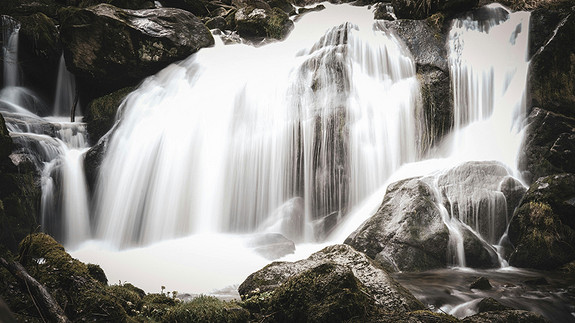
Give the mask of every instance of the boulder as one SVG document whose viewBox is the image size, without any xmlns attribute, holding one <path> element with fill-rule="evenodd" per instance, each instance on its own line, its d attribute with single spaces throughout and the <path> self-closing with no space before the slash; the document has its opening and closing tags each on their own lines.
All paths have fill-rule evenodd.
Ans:
<svg viewBox="0 0 575 323">
<path fill-rule="evenodd" d="M 538 108 L 534 108 L 527 119 L 526 136 L 524 140 L 524 147 L 521 152 L 519 160 L 519 169 L 524 172 L 524 176 L 528 182 L 532 182 L 540 177 L 565 172 L 575 172 L 575 141 L 575 118 L 572 118 Z"/>
<path fill-rule="evenodd" d="M 154 1 L 150 0 L 67 0 L 69 5 L 74 5 L 81 8 L 85 8 L 98 5 L 103 3 L 112 5 L 119 8 L 136 10 L 141 9 L 151 9 L 155 8 Z M 69 2 L 74 2 L 72 4 Z"/>
<path fill-rule="evenodd" d="M 61 54 L 61 48 L 59 42 L 59 33 L 54 20 L 41 13 L 36 13 L 29 16 L 23 16 L 18 18 L 21 24 L 19 39 L 19 64 L 22 69 L 26 86 L 34 90 L 42 96 L 46 102 L 53 102 L 57 82 L 59 61 Z"/>
<path fill-rule="evenodd" d="M 484 277 L 480 277 L 470 285 L 470 289 L 489 290 L 493 288 L 488 279 Z"/>
<path fill-rule="evenodd" d="M 498 177 L 481 176 L 482 171 L 488 172 L 503 166 L 478 163 L 467 163 L 441 174 L 437 179 L 432 177 L 406 179 L 389 185 L 383 201 L 378 211 L 359 228 L 344 241 L 364 253 L 389 270 L 419 271 L 445 267 L 452 264 L 453 259 L 448 258 L 448 251 L 454 252 L 450 246 L 450 232 L 445 221 L 449 221 L 451 225 L 456 226 L 462 237 L 466 265 L 475 268 L 490 268 L 498 265 L 496 252 L 486 241 L 463 225 L 451 219 L 456 218 L 472 227 L 478 232 L 482 232 L 482 227 L 475 224 L 484 222 L 490 223 L 501 217 L 502 233 L 505 229 L 507 208 L 504 202 L 496 215 L 486 211 L 491 210 L 490 203 L 497 205 L 497 198 L 505 200 L 504 194 L 497 190 L 497 185 L 507 175 L 506 171 Z M 459 212 L 458 206 L 474 214 L 479 217 L 463 216 L 463 212 Z M 486 190 L 485 195 L 479 194 L 482 190 Z M 476 192 L 474 196 L 468 192 Z M 474 224 L 471 220 L 478 220 Z"/>
<path fill-rule="evenodd" d="M 570 262 L 575 260 L 575 174 L 558 174 L 540 178 L 529 188 L 509 225 L 508 235 L 510 241 L 515 247 L 509 259 L 510 265 L 518 267 L 542 269 L 556 269 Z"/>
<path fill-rule="evenodd" d="M 396 33 L 401 40 L 406 44 L 413 56 L 416 66 L 417 76 L 420 83 L 426 126 L 425 136 L 422 140 L 425 147 L 430 147 L 439 142 L 441 138 L 451 130 L 453 122 L 453 102 L 451 90 L 451 80 L 448 66 L 446 46 L 446 37 L 445 28 L 442 21 L 429 20 L 398 20 L 386 22 L 386 27 Z"/>
<path fill-rule="evenodd" d="M 509 307 L 502 304 L 498 301 L 491 297 L 488 297 L 483 299 L 479 302 L 477 306 L 478 310 L 478 313 L 490 312 L 495 311 L 502 311 L 511 310 L 513 309 Z"/>
<path fill-rule="evenodd" d="M 535 106 L 571 117 L 575 117 L 575 44 L 572 40 L 572 36 L 575 32 L 575 7 L 571 1 L 554 1 L 547 5 L 541 6 L 532 12 L 530 28 L 530 37 L 531 59 L 529 77 L 531 106 Z"/>
<path fill-rule="evenodd" d="M 201 17 L 210 16 L 210 13 L 218 8 L 214 1 L 198 0 L 160 0 L 160 2 L 164 7 L 177 8 L 190 12 L 197 16 Z"/>
<path fill-rule="evenodd" d="M 248 241 L 248 247 L 252 248 L 253 250 L 267 259 L 272 260 L 277 259 L 289 254 L 293 254 L 295 251 L 295 246 L 294 242 L 288 239 L 281 234 L 277 233 L 265 233 L 261 234 L 256 235 Z"/>
<path fill-rule="evenodd" d="M 38 13 L 42 13 L 51 18 L 58 18 L 58 11 L 66 5 L 60 1 L 56 0 L 2 0 L 0 3 L 0 13 L 15 16 L 27 16 L 32 15 Z"/>
<path fill-rule="evenodd" d="M 333 245 L 313 254 L 309 258 L 295 262 L 275 262 L 252 274 L 239 286 L 238 290 L 242 298 L 246 300 L 255 296 L 264 299 L 274 295 L 277 299 L 278 295 L 290 295 L 289 286 L 300 284 L 299 279 L 308 280 L 310 275 L 333 275 L 336 279 L 327 279 L 336 282 L 338 277 L 345 279 L 351 288 L 363 290 L 373 300 L 372 304 L 383 311 L 400 313 L 420 310 L 425 307 L 406 289 L 400 285 L 384 270 L 378 266 L 364 254 L 357 251 L 346 245 Z M 315 294 L 314 300 L 322 302 L 316 298 L 319 291 L 310 290 L 305 292 Z M 328 283 L 324 288 L 330 288 Z M 341 296 L 335 295 L 336 299 Z M 314 270 L 314 268 L 324 266 Z M 319 287 L 323 284 L 319 282 Z"/>
<path fill-rule="evenodd" d="M 424 19 L 435 13 L 441 12 L 449 15 L 471 9 L 477 5 L 479 1 L 477 0 L 392 0 L 391 3 L 394 9 L 396 16 L 401 19 Z"/>
<path fill-rule="evenodd" d="M 137 84 L 145 77 L 153 74 L 170 64 L 183 59 L 203 48 L 214 44 L 214 39 L 205 25 L 194 15 L 181 9 L 165 8 L 142 10 L 132 10 L 122 9 L 106 4 L 79 10 L 68 10 L 62 19 L 61 36 L 68 68 L 76 77 L 84 96 L 84 102 L 89 102 L 91 98 L 128 86 Z"/>
<path fill-rule="evenodd" d="M 293 28 L 294 24 L 289 18 L 288 14 L 281 9 L 277 8 L 273 8 L 269 9 L 256 7 L 256 6 L 251 5 L 237 10 L 234 17 L 236 25 L 236 29 L 241 37 L 249 39 L 261 39 L 265 38 L 282 39 L 286 37 Z"/>
<path fill-rule="evenodd" d="M 89 103 L 87 109 L 85 109 L 83 121 L 87 124 L 87 130 L 90 142 L 93 146 L 111 129 L 114 124 L 118 109 L 128 94 L 130 94 L 134 89 L 134 87 L 127 87 L 104 96 L 95 99 Z"/>
<path fill-rule="evenodd" d="M 506 323 L 510 322 L 527 323 L 543 323 L 547 322 L 543 317 L 535 313 L 527 311 L 519 310 L 506 310 L 502 311 L 495 311 L 480 313 L 466 318 L 461 321 L 467 323 Z"/>
</svg>

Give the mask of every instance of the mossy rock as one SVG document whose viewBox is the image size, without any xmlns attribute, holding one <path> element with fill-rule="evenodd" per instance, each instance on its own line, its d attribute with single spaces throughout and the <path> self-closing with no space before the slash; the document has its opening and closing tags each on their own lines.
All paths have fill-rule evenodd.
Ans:
<svg viewBox="0 0 575 323">
<path fill-rule="evenodd" d="M 5 168 L 10 166 L 11 162 L 9 156 L 12 152 L 13 146 L 13 142 L 6 127 L 5 120 L 2 114 L 0 114 L 0 171 L 4 170 Z"/>
<path fill-rule="evenodd" d="M 188 302 L 181 303 L 169 309 L 163 318 L 167 322 L 195 322 L 234 323 L 247 322 L 250 314 L 249 312 L 234 302 L 225 302 L 210 296 L 200 296 Z"/>
<path fill-rule="evenodd" d="M 117 112 L 119 107 L 128 94 L 134 90 L 134 87 L 127 87 L 99 98 L 95 99 L 89 103 L 84 115 L 83 123 L 84 121 L 87 125 L 87 129 L 89 137 L 91 143 L 94 144 L 111 129 L 114 124 Z"/>
<path fill-rule="evenodd" d="M 37 13 L 42 13 L 49 17 L 53 18 L 57 18 L 57 13 L 59 9 L 67 5 L 57 0 L 2 0 L 0 3 L 0 13 L 15 16 L 26 16 L 31 15 Z"/>
<path fill-rule="evenodd" d="M 452 15 L 459 12 L 463 12 L 471 9 L 477 5 L 479 1 L 477 0 L 392 0 L 391 3 L 394 9 L 396 16 L 400 19 L 424 19 L 436 13 L 442 13 L 448 15 Z"/>
<path fill-rule="evenodd" d="M 164 317 L 172 307 L 176 305 L 176 300 L 167 296 L 164 294 L 148 294 L 142 298 L 142 304 L 140 316 L 146 319 L 146 320 L 165 321 Z"/>
<path fill-rule="evenodd" d="M 87 264 L 87 267 L 89 275 L 96 280 L 104 285 L 107 285 L 108 281 L 106 274 L 100 266 L 96 264 Z"/>
<path fill-rule="evenodd" d="M 288 14 L 279 8 L 266 9 L 253 6 L 250 6 L 238 9 L 234 16 L 236 28 L 240 36 L 249 39 L 261 39 L 265 38 L 282 39 L 286 37 L 293 28 L 293 23 L 289 18 Z"/>
<path fill-rule="evenodd" d="M 575 260 L 575 207 L 572 202 L 575 198 L 575 174 L 559 174 L 540 178 L 529 188 L 520 206 L 516 211 L 509 227 L 508 234 L 510 242 L 516 247 L 508 260 L 512 266 L 542 269 L 556 269 L 570 262 Z"/>
<path fill-rule="evenodd" d="M 79 320 L 96 321 L 125 322 L 128 318 L 125 310 L 117 301 L 113 294 L 107 291 L 105 286 L 90 276 L 87 265 L 71 257 L 58 242 L 48 235 L 40 233 L 27 236 L 20 244 L 19 260 L 31 276 L 46 287 L 49 292 L 63 309 L 70 320 L 75 321 Z M 29 308 L 22 313 L 35 317 L 37 315 L 32 304 L 29 304 Z M 8 298 L 6 302 L 12 302 Z"/>
<path fill-rule="evenodd" d="M 107 290 L 119 304 L 123 307 L 127 314 L 131 316 L 135 316 L 139 314 L 143 304 L 143 297 L 145 296 L 140 293 L 141 290 L 137 289 L 131 284 L 125 284 L 123 285 L 113 285 L 106 288 Z"/>
<path fill-rule="evenodd" d="M 467 317 L 461 321 L 467 323 L 507 323 L 511 322 L 526 323 L 546 323 L 547 321 L 541 316 L 535 313 L 521 310 L 506 310 L 504 311 L 493 311 L 476 314 L 472 316 Z"/>
</svg>

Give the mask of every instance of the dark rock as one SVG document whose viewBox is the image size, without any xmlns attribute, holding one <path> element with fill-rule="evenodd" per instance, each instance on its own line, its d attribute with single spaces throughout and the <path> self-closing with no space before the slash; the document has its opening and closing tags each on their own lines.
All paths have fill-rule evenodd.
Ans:
<svg viewBox="0 0 575 323">
<path fill-rule="evenodd" d="M 493 298 L 489 297 L 481 300 L 478 305 L 478 313 L 490 312 L 495 311 L 502 311 L 511 310 L 513 309 L 509 307 L 502 304 L 498 301 Z"/>
<path fill-rule="evenodd" d="M 12 152 L 13 147 L 13 143 L 8 131 L 6 127 L 5 120 L 2 114 L 0 114 L 0 171 L 4 170 L 7 167 L 11 167 L 11 162 L 9 156 Z"/>
<path fill-rule="evenodd" d="M 0 3 L 0 13 L 15 16 L 27 16 L 32 15 L 38 13 L 42 13 L 51 18 L 57 18 L 59 10 L 66 5 L 56 0 L 2 0 Z"/>
<path fill-rule="evenodd" d="M 478 4 L 478 0 L 391 0 L 396 16 L 401 19 L 424 19 L 435 13 L 441 12 L 442 13 L 451 14 L 468 10 L 473 8 Z"/>
<path fill-rule="evenodd" d="M 87 109 L 85 109 L 83 122 L 87 123 L 87 131 L 89 136 L 90 142 L 94 145 L 111 129 L 114 124 L 118 109 L 128 94 L 132 92 L 135 89 L 132 87 L 127 87 L 99 98 L 95 99 L 89 103 Z"/>
<path fill-rule="evenodd" d="M 480 277 L 470 285 L 470 289 L 489 290 L 493 288 L 488 279 L 484 277 Z"/>
<path fill-rule="evenodd" d="M 91 277 L 87 266 L 69 255 L 60 244 L 48 235 L 40 233 L 27 236 L 20 245 L 19 260 L 30 275 L 47 288 L 48 292 L 52 295 L 58 304 L 65 304 L 64 309 L 66 316 L 72 321 L 82 320 L 91 321 L 111 321 L 118 322 L 125 321 L 127 317 L 125 310 L 116 301 L 115 297 L 107 291 L 106 287 Z M 6 280 L 2 279 L 0 292 L 14 313 L 25 316 L 34 320 L 39 320 L 38 314 L 31 299 L 17 287 L 15 281 L 11 278 Z"/>
<path fill-rule="evenodd" d="M 374 17 L 374 19 L 379 20 L 388 20 L 392 21 L 397 19 L 393 11 L 393 7 L 388 3 L 377 3 L 379 4 L 375 4 Z"/>
<path fill-rule="evenodd" d="M 96 185 L 101 164 L 102 164 L 107 149 L 109 138 L 109 136 L 105 136 L 96 144 L 86 152 L 84 160 L 84 165 L 86 180 L 90 192 L 94 193 Z"/>
<path fill-rule="evenodd" d="M 81 8 L 85 8 L 98 5 L 103 3 L 112 5 L 119 8 L 136 10 L 141 9 L 151 9 L 155 8 L 154 1 L 150 0 L 73 0 L 77 2 L 76 6 Z"/>
<path fill-rule="evenodd" d="M 530 85 L 531 105 L 539 107 L 571 117 L 575 117 L 575 44 L 572 40 L 572 36 L 575 32 L 575 7 L 571 1 L 555 1 L 534 11 L 532 15 L 530 29 L 531 47 L 534 52 L 531 58 L 529 80 Z"/>
<path fill-rule="evenodd" d="M 340 272 L 335 276 L 346 277 L 353 284 L 364 291 L 374 299 L 374 304 L 383 311 L 400 313 L 423 309 L 423 305 L 408 291 L 394 280 L 387 272 L 376 265 L 365 255 L 346 245 L 333 245 L 313 254 L 307 259 L 296 262 L 275 262 L 252 274 L 239 286 L 238 290 L 241 296 L 245 300 L 253 296 L 266 294 L 261 298 L 267 298 L 279 288 L 284 288 L 277 294 L 289 293 L 288 288 L 284 287 L 293 284 L 299 284 L 299 282 L 293 283 L 292 278 L 301 274 L 304 278 L 306 270 L 313 275 L 318 274 L 308 270 L 325 264 L 329 272 Z M 357 282 L 351 278 L 346 271 L 350 270 Z M 346 269 L 335 269 L 345 267 Z"/>
<path fill-rule="evenodd" d="M 212 296 L 205 296 L 201 295 L 188 302 L 181 303 L 169 309 L 163 318 L 163 322 L 222 322 L 233 323 L 248 322 L 249 320 L 250 313 L 235 302 L 225 302 Z"/>
<path fill-rule="evenodd" d="M 160 0 L 160 2 L 164 7 L 177 8 L 185 10 L 194 14 L 195 15 L 200 17 L 209 16 L 211 12 L 217 9 L 218 7 L 214 2 L 203 0 Z"/>
<path fill-rule="evenodd" d="M 399 20 L 386 22 L 386 27 L 396 33 L 401 40 L 406 44 L 413 56 L 416 66 L 417 76 L 420 83 L 426 124 L 425 136 L 422 140 L 424 147 L 428 148 L 439 142 L 441 138 L 451 130 L 453 122 L 453 102 L 451 90 L 451 80 L 447 62 L 446 39 L 445 29 L 442 21 L 426 20 Z"/>
<path fill-rule="evenodd" d="M 182 60 L 200 49 L 214 44 L 213 37 L 203 23 L 191 13 L 178 9 L 166 8 L 143 10 L 132 10 L 120 9 L 110 5 L 103 4 L 80 10 L 69 10 L 62 21 L 61 34 L 67 65 L 71 72 L 75 74 L 84 96 L 84 102 L 88 102 L 93 98 L 139 82 L 145 77 L 153 74 L 175 61 Z"/>
<path fill-rule="evenodd" d="M 252 238 L 248 243 L 248 247 L 253 248 L 254 251 L 263 256 L 267 259 L 272 260 L 280 258 L 286 255 L 291 254 L 295 252 L 295 246 L 294 242 L 288 239 L 282 235 L 278 233 L 265 233 L 263 234 L 259 234 Z"/>
<path fill-rule="evenodd" d="M 108 280 L 106 275 L 102 268 L 99 265 L 95 264 L 87 264 L 87 267 L 89 275 L 96 280 L 104 285 L 108 285 Z"/>
<path fill-rule="evenodd" d="M 521 310 L 507 310 L 503 311 L 493 311 L 489 312 L 481 313 L 465 318 L 462 322 L 467 323 L 507 323 L 511 322 L 524 323 L 543 323 L 547 322 L 544 318 L 539 315 L 535 313 Z"/>
<path fill-rule="evenodd" d="M 419 178 L 413 178 L 400 181 L 389 185 L 383 201 L 377 213 L 347 238 L 345 242 L 360 251 L 364 252 L 370 257 L 377 260 L 387 268 L 395 268 L 408 271 L 418 271 L 445 267 L 447 263 L 446 252 L 449 239 L 449 230 L 443 222 L 440 210 L 432 187 Z M 392 263 L 384 263 L 383 259 L 389 259 Z"/>
<path fill-rule="evenodd" d="M 311 8 L 299 8 L 298 11 L 298 15 L 302 15 L 309 12 L 320 11 L 325 9 L 325 6 L 320 4 L 321 5 L 317 5 Z"/>
<path fill-rule="evenodd" d="M 516 247 L 508 260 L 512 266 L 542 269 L 555 269 L 575 260 L 575 174 L 559 174 L 540 178 L 529 188 L 509 225 L 508 235 L 510 242 Z"/>
<path fill-rule="evenodd" d="M 253 6 L 248 6 L 237 10 L 235 17 L 236 29 L 241 37 L 249 39 L 261 39 L 265 38 L 282 39 L 286 37 L 293 28 L 294 24 L 289 18 L 287 13 L 278 8 L 266 9 Z"/>
<path fill-rule="evenodd" d="M 575 142 L 575 118 L 571 118 L 541 109 L 535 108 L 528 117 L 527 122 L 525 143 L 520 155 L 519 168 L 523 171 L 528 182 L 531 182 L 540 177 L 565 172 L 575 172 Z"/>
<path fill-rule="evenodd" d="M 59 34 L 54 20 L 41 13 L 35 13 L 35 14 L 18 18 L 21 24 L 19 39 L 19 64 L 22 69 L 26 86 L 29 87 L 39 94 L 48 102 L 53 102 L 56 89 L 56 83 L 58 72 L 59 61 L 61 54 L 61 48 L 59 42 Z"/>
<path fill-rule="evenodd" d="M 296 14 L 294 6 L 288 1 L 286 0 L 265 0 L 270 6 L 272 8 L 279 8 L 290 16 Z M 319 7 L 321 5 L 319 5 L 315 7 Z"/>
<path fill-rule="evenodd" d="M 463 234 L 463 247 L 465 255 L 465 265 L 474 268 L 494 268 L 499 266 L 499 262 L 497 254 L 494 248 L 490 245 L 486 243 L 474 233 L 465 227 L 461 226 L 460 229 Z"/>
<path fill-rule="evenodd" d="M 223 30 L 227 29 L 227 23 L 224 17 L 218 16 L 217 17 L 211 18 L 208 20 L 207 20 L 205 25 L 211 30 L 212 29 L 218 29 Z"/>
</svg>

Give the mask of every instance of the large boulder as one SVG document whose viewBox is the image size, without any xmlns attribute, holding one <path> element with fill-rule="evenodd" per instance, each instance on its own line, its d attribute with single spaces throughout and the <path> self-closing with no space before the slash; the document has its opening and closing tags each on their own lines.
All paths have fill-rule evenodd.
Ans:
<svg viewBox="0 0 575 323">
<path fill-rule="evenodd" d="M 241 8 L 236 11 L 234 19 L 235 19 L 236 29 L 241 37 L 249 39 L 261 39 L 266 38 L 281 39 L 285 38 L 294 27 L 293 23 L 286 12 L 279 8 L 264 7 L 251 5 L 246 7 Z"/>
<path fill-rule="evenodd" d="M 575 174 L 558 174 L 540 178 L 530 187 L 511 221 L 508 232 L 509 240 L 515 247 L 509 259 L 511 266 L 541 269 L 555 269 L 575 260 Z"/>
<path fill-rule="evenodd" d="M 477 5 L 479 1 L 477 0 L 392 0 L 391 3 L 394 9 L 396 16 L 401 19 L 424 19 L 435 13 L 444 13 L 449 15 L 471 9 Z"/>
<path fill-rule="evenodd" d="M 572 118 L 538 108 L 534 108 L 527 120 L 526 136 L 524 142 L 524 148 L 521 152 L 519 166 L 528 182 L 532 182 L 540 177 L 565 172 L 575 172 L 575 141 L 575 118 Z"/>
<path fill-rule="evenodd" d="M 196 17 L 187 11 L 171 8 L 164 8 L 144 10 L 132 10 L 122 9 L 106 4 L 79 10 L 68 10 L 62 19 L 61 35 L 66 61 L 71 72 L 75 74 L 84 92 L 86 103 L 91 98 L 137 83 L 147 76 L 152 75 L 173 62 L 183 59 L 203 48 L 214 44 L 214 39 L 205 25 Z"/>
<path fill-rule="evenodd" d="M 531 18 L 530 31 L 530 38 L 531 58 L 529 80 L 530 84 L 531 106 L 536 106 L 571 117 L 575 117 L 575 42 L 571 39 L 575 33 L 575 7 L 572 1 L 553 1 L 549 4 L 540 7 L 533 11 Z"/>
<path fill-rule="evenodd" d="M 128 94 L 134 90 L 134 87 L 127 87 L 106 95 L 95 99 L 89 103 L 84 115 L 83 122 L 87 123 L 87 130 L 90 142 L 94 145 L 111 129 L 114 124 L 118 109 Z"/>
<path fill-rule="evenodd" d="M 439 16 L 437 19 L 417 20 L 398 20 L 386 22 L 386 28 L 393 30 L 407 46 L 412 54 L 416 65 L 417 76 L 420 83 L 426 125 L 425 138 L 422 139 L 425 147 L 431 147 L 450 131 L 453 123 L 453 103 L 451 89 L 451 81 L 447 58 L 445 27 Z"/>
<path fill-rule="evenodd" d="M 299 283 L 292 282 L 299 275 L 309 275 L 314 276 L 324 272 L 327 276 L 338 277 L 347 280 L 346 284 L 353 289 L 362 289 L 373 301 L 373 305 L 386 312 L 402 313 L 424 309 L 423 305 L 406 289 L 400 285 L 383 269 L 378 266 L 364 254 L 357 251 L 346 245 L 333 245 L 313 254 L 309 258 L 295 262 L 275 262 L 252 274 L 237 289 L 244 300 L 254 297 L 266 298 L 274 295 L 275 290 L 279 296 L 285 293 L 293 294 L 288 290 L 280 288 Z M 328 284 L 324 285 L 320 282 L 323 288 L 330 288 Z M 318 291 L 307 291 L 312 294 Z M 321 300 L 315 299 L 315 303 Z"/>
</svg>

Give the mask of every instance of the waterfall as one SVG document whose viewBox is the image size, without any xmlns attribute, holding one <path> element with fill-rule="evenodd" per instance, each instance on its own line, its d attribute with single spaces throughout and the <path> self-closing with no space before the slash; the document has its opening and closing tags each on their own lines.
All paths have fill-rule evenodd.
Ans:
<svg viewBox="0 0 575 323">
<path fill-rule="evenodd" d="M 2 31 L 3 51 L 4 87 L 18 86 L 20 82 L 18 68 L 18 42 L 20 26 L 20 23 L 7 16 L 1 15 Z"/>
<path fill-rule="evenodd" d="M 53 114 L 56 116 L 69 116 L 73 106 L 76 92 L 75 78 L 73 74 L 69 72 L 66 66 L 64 56 L 62 53 L 59 63 L 57 81 L 57 85 L 55 94 L 55 98 L 53 110 Z M 76 114 L 81 114 L 81 110 L 80 107 L 76 107 Z"/>
<path fill-rule="evenodd" d="M 295 241 L 313 241 L 321 238 L 355 205 L 381 186 L 392 172 L 403 163 L 415 161 L 418 155 L 419 126 L 416 120 L 421 112 L 420 97 L 413 59 L 403 44 L 380 23 L 374 24 L 369 10 L 347 6 L 332 6 L 326 11 L 303 17 L 286 41 L 255 48 L 243 45 L 218 46 L 203 50 L 180 64 L 173 65 L 148 80 L 136 91 L 129 96 L 121 108 L 120 126 L 114 131 L 100 173 L 97 198 L 98 236 L 123 246 L 151 242 L 199 232 L 250 232 L 277 229 Z"/>
</svg>

